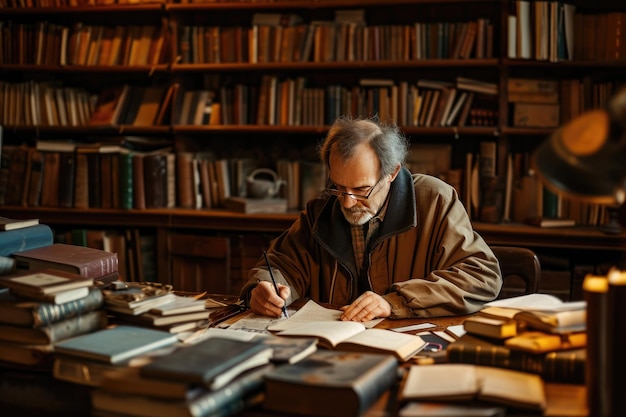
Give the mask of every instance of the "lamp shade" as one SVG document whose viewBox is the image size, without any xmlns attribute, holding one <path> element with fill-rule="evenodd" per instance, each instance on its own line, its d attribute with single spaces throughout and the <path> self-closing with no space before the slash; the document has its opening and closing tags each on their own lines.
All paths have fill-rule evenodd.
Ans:
<svg viewBox="0 0 626 417">
<path fill-rule="evenodd" d="M 533 156 L 533 164 L 539 176 L 550 190 L 572 198 L 595 203 L 608 204 L 623 203 L 626 190 L 626 122 L 626 89 L 612 100 L 607 108 L 594 110 L 582 114 L 557 130 L 537 148 Z"/>
</svg>

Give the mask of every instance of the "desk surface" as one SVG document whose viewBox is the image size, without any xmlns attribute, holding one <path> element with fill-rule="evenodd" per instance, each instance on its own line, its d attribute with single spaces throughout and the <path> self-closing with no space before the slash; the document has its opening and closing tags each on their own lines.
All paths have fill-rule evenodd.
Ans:
<svg viewBox="0 0 626 417">
<path fill-rule="evenodd" d="M 539 415 L 555 417 L 587 417 L 586 402 L 586 389 L 584 385 L 558 383 L 545 383 L 546 394 L 549 405 L 543 414 L 519 411 L 507 410 L 507 416 L 516 417 L 535 417 Z M 465 319 L 471 315 L 457 316 L 432 318 L 390 319 L 384 320 L 375 327 L 380 328 L 395 328 L 425 323 L 430 323 L 436 326 L 424 330 L 433 331 L 444 331 L 450 326 L 462 324 Z M 399 405 L 396 400 L 397 392 L 390 391 L 384 394 L 362 417 L 391 417 L 396 416 Z M 266 412 L 260 406 L 246 411 L 243 417 L 288 417 L 279 415 L 275 412 Z M 405 363 L 400 366 L 408 366 L 412 363 Z M 333 306 L 326 305 L 324 306 L 331 308 Z"/>
<path fill-rule="evenodd" d="M 85 409 L 88 405 L 83 404 L 88 397 L 88 388 L 60 381 L 54 380 L 51 375 L 46 374 L 9 370 L 0 368 L 0 404 L 2 404 L 3 416 L 52 415 L 85 417 Z M 557 417 L 587 416 L 586 407 L 586 391 L 585 386 L 568 384 L 546 383 L 546 391 L 548 402 L 548 408 L 543 415 Z M 436 326 L 427 330 L 445 330 L 448 326 L 461 324 L 467 316 L 418 319 L 385 320 L 376 327 L 383 328 L 399 327 L 429 322 Z M 362 417 L 394 417 L 400 404 L 396 401 L 398 391 L 391 390 L 383 395 Z M 244 412 L 240 417 L 282 417 L 274 412 L 267 412 L 258 406 Z M 50 410 L 43 410 L 39 407 L 47 405 L 51 407 L 55 404 L 70 407 L 65 409 L 54 408 Z M 516 412 L 508 412 L 507 416 L 524 417 L 528 414 Z M 17 392 L 23 401 L 16 398 L 10 398 L 12 392 Z M 8 383 L 13 389 L 6 389 Z M 31 405 L 25 408 L 21 404 Z M 536 413 L 527 415 L 536 417 Z M 401 365 L 408 366 L 409 362 Z"/>
</svg>

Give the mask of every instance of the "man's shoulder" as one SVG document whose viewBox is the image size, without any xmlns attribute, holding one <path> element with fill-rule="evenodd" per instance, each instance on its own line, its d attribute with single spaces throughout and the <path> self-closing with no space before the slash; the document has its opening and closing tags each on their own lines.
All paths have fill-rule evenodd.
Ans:
<svg viewBox="0 0 626 417">
<path fill-rule="evenodd" d="M 447 191 L 453 187 L 447 183 L 443 180 L 439 178 L 429 174 L 415 173 L 411 174 L 414 186 L 426 186 L 443 191 Z"/>
</svg>

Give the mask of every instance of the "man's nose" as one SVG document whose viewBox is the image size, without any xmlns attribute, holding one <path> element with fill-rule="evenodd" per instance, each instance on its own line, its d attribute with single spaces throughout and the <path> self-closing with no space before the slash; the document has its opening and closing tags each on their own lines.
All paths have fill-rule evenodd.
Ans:
<svg viewBox="0 0 626 417">
<path fill-rule="evenodd" d="M 350 208 L 356 205 L 357 203 L 358 202 L 354 199 L 346 195 L 345 194 L 342 198 L 342 202 L 341 203 L 344 208 Z"/>
</svg>

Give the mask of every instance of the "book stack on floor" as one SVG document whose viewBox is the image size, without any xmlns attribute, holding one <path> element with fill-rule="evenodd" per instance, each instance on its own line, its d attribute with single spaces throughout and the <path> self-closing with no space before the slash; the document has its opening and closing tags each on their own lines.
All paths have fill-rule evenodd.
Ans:
<svg viewBox="0 0 626 417">
<path fill-rule="evenodd" d="M 531 294 L 500 300 L 486 304 L 481 311 L 464 322 L 464 328 L 467 333 L 447 347 L 447 358 L 450 363 L 465 363 L 512 369 L 537 374 L 546 382 L 585 383 L 585 371 L 587 336 L 586 327 L 586 302 L 563 302 L 554 296 L 546 294 Z"/>
<path fill-rule="evenodd" d="M 40 224 L 38 219 L 13 219 L 0 216 L 0 275 L 5 275 L 15 272 L 15 260 L 11 255 L 16 252 L 51 245 L 54 237 L 52 229 L 46 225 Z"/>
<path fill-rule="evenodd" d="M 153 358 L 170 353 L 178 342 L 178 338 L 174 335 L 165 332 L 133 326 L 116 325 L 68 339 L 54 344 L 54 354 L 53 375 L 56 379 L 75 384 L 94 387 L 99 386 L 103 378 L 108 372 L 140 366 L 150 362 Z"/>
<path fill-rule="evenodd" d="M 263 376 L 275 366 L 270 361 L 273 349 L 260 341 L 250 340 L 246 341 L 223 337 L 210 337 L 195 344 L 179 346 L 174 352 L 156 358 L 147 364 L 132 370 L 121 370 L 106 375 L 101 385 L 92 392 L 92 402 L 94 410 L 97 414 L 159 417 L 186 416 L 233 415 L 259 401 L 263 390 Z"/>
<path fill-rule="evenodd" d="M 107 323 L 107 315 L 103 307 L 103 294 L 94 284 L 93 280 L 80 275 L 53 269 L 32 272 L 11 274 L 0 277 L 0 360 L 7 363 L 33 366 L 50 367 L 52 363 L 53 344 L 66 339 L 103 328 Z"/>
</svg>

